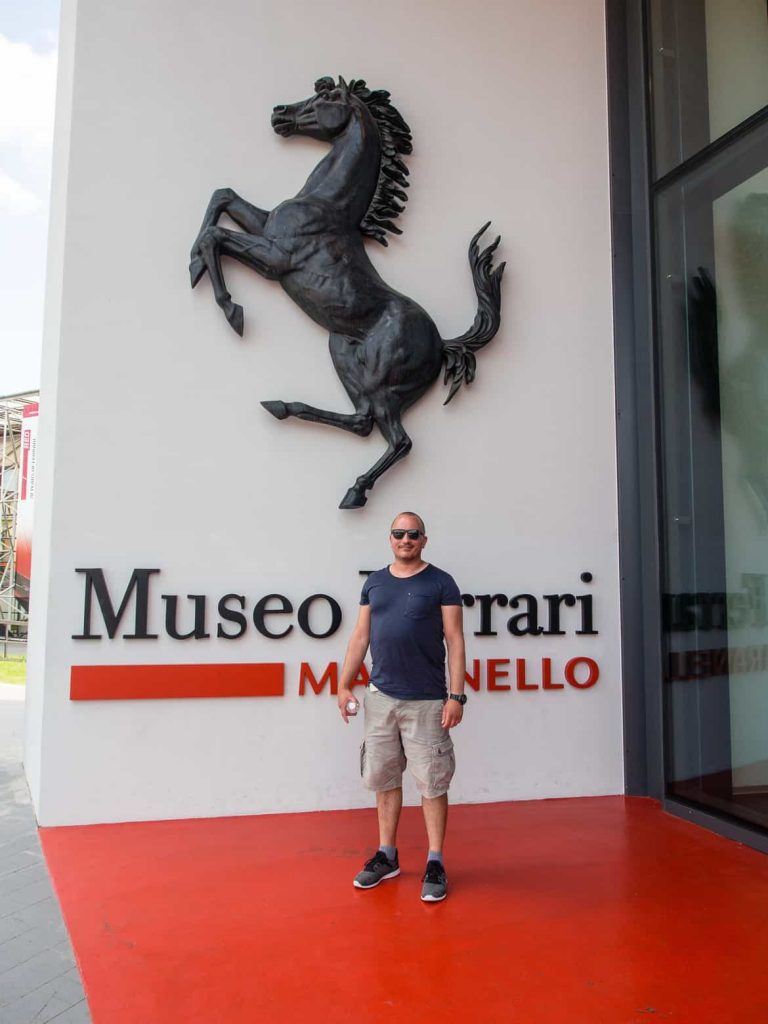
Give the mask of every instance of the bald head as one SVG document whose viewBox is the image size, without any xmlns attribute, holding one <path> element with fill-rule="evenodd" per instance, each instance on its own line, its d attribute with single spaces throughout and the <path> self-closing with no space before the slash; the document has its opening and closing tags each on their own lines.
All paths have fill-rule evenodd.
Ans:
<svg viewBox="0 0 768 1024">
<path fill-rule="evenodd" d="M 426 534 L 425 525 L 423 519 L 416 513 L 409 511 L 404 511 L 397 515 L 392 522 L 390 529 L 396 528 L 399 520 L 405 517 L 409 517 L 410 519 L 415 520 L 422 534 Z M 408 528 L 407 525 L 400 524 L 400 528 Z"/>
</svg>

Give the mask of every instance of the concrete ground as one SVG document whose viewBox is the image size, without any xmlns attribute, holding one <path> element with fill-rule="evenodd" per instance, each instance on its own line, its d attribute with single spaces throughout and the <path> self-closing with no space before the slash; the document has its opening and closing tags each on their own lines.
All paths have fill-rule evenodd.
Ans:
<svg viewBox="0 0 768 1024">
<path fill-rule="evenodd" d="M 35 818 L 21 764 L 25 687 L 0 683 L 0 1023 L 5 1024 L 90 1024 L 91 1019 L 66 929 L 43 857 Z"/>
</svg>

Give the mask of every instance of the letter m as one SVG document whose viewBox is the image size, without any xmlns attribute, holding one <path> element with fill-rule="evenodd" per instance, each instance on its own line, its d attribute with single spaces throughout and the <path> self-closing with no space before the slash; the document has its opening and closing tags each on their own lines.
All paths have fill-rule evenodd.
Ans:
<svg viewBox="0 0 768 1024">
<path fill-rule="evenodd" d="M 336 695 L 338 690 L 338 664 L 335 662 L 329 663 L 319 682 L 309 664 L 302 662 L 301 665 L 299 685 L 299 696 L 305 695 L 307 683 L 314 693 L 318 695 L 322 692 L 325 687 L 330 683 L 330 691 L 332 695 Z"/>
<path fill-rule="evenodd" d="M 159 573 L 160 569 L 134 569 L 117 611 L 110 596 L 102 568 L 79 568 L 74 571 L 85 574 L 84 616 L 82 634 L 72 634 L 73 639 L 101 639 L 103 634 L 91 633 L 91 617 L 94 592 L 110 640 L 114 638 L 134 591 L 136 595 L 134 622 L 134 633 L 124 635 L 124 639 L 155 639 L 159 634 L 151 634 L 147 632 L 148 618 L 149 578 L 151 574 Z"/>
</svg>

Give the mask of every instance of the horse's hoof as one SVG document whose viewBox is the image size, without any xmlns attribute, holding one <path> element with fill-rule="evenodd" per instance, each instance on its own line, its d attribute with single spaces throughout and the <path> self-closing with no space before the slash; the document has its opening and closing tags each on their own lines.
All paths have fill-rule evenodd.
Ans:
<svg viewBox="0 0 768 1024">
<path fill-rule="evenodd" d="M 351 509 L 363 507 L 367 501 L 364 491 L 359 490 L 352 486 L 347 492 L 339 506 L 340 509 Z"/>
<path fill-rule="evenodd" d="M 287 418 L 289 414 L 286 404 L 281 401 L 264 401 L 260 404 L 276 418 L 280 420 Z"/>
<path fill-rule="evenodd" d="M 239 336 L 243 337 L 244 317 L 243 307 L 237 304 L 230 304 L 225 311 L 227 321 Z"/>
<path fill-rule="evenodd" d="M 189 269 L 191 286 L 193 290 L 202 277 L 206 269 L 204 261 L 199 256 L 190 262 Z"/>
</svg>

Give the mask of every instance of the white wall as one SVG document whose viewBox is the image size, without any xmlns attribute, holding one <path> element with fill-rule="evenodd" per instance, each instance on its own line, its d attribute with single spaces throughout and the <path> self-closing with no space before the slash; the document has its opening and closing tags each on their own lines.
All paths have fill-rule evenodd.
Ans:
<svg viewBox="0 0 768 1024">
<path fill-rule="evenodd" d="M 44 335 L 45 356 L 42 367 L 41 389 L 45 399 L 39 422 L 38 446 L 44 454 L 37 464 L 37 479 L 42 501 L 35 501 L 33 560 L 37 577 L 30 594 L 30 617 L 34 627 L 28 646 L 25 722 L 24 764 L 34 804 L 39 812 L 41 795 L 42 733 L 45 699 L 44 682 L 46 669 L 51 573 L 52 504 L 57 417 L 59 360 L 69 172 L 74 61 L 74 12 L 65 5 L 60 24 L 56 98 L 56 132 L 53 146 Z"/>
<path fill-rule="evenodd" d="M 215 8 L 173 0 L 117 5 L 70 0 L 63 21 L 77 26 L 69 159 L 57 165 L 57 184 L 67 181 L 65 222 L 55 227 L 65 265 L 51 264 L 49 303 L 63 286 L 60 321 L 50 308 L 45 358 L 50 449 L 40 504 L 54 503 L 36 538 L 30 737 L 41 735 L 36 805 L 43 825 L 363 806 L 371 802 L 355 774 L 362 722 L 343 728 L 330 697 L 297 697 L 298 664 L 340 660 L 354 616 L 363 569 L 386 564 L 388 521 L 401 508 L 416 508 L 428 520 L 431 558 L 471 593 L 593 591 L 598 637 L 510 638 L 499 615 L 498 638 L 468 637 L 469 658 L 553 658 L 556 675 L 570 656 L 599 660 L 601 680 L 589 691 L 474 693 L 456 740 L 459 766 L 452 798 L 467 801 L 614 793 L 622 790 L 622 762 L 604 18 L 602 2 L 496 3 L 251 2 L 226 0 Z M 384 451 L 378 432 L 364 440 L 312 424 L 271 420 L 258 401 L 278 397 L 346 411 L 349 406 L 327 355 L 326 338 L 276 285 L 229 265 L 229 288 L 246 309 L 246 337 L 238 340 L 215 305 L 207 280 L 190 292 L 186 258 L 211 190 L 227 184 L 266 209 L 295 193 L 322 154 L 319 144 L 275 136 L 268 123 L 272 105 L 306 98 L 318 76 L 341 73 L 387 89 L 413 130 L 412 185 L 401 237 L 371 256 L 389 283 L 422 302 L 446 338 L 464 332 L 476 307 L 465 255 L 470 234 L 492 216 L 507 262 L 502 331 L 479 358 L 478 380 L 445 410 L 439 385 L 406 416 L 414 451 L 378 483 L 364 511 L 343 513 L 335 507 L 355 477 Z M 74 641 L 82 620 L 82 566 L 103 566 L 117 591 L 133 567 L 160 566 L 166 594 L 285 593 L 296 602 L 316 591 L 331 593 L 344 604 L 344 628 L 329 640 L 265 640 L 252 629 L 241 641 Z M 286 661 L 288 693 L 281 698 L 73 703 L 68 699 L 71 664 L 220 662 Z M 578 581 L 583 569 L 596 575 L 589 589 Z M 58 131 L 70 132 L 66 111 Z"/>
</svg>

